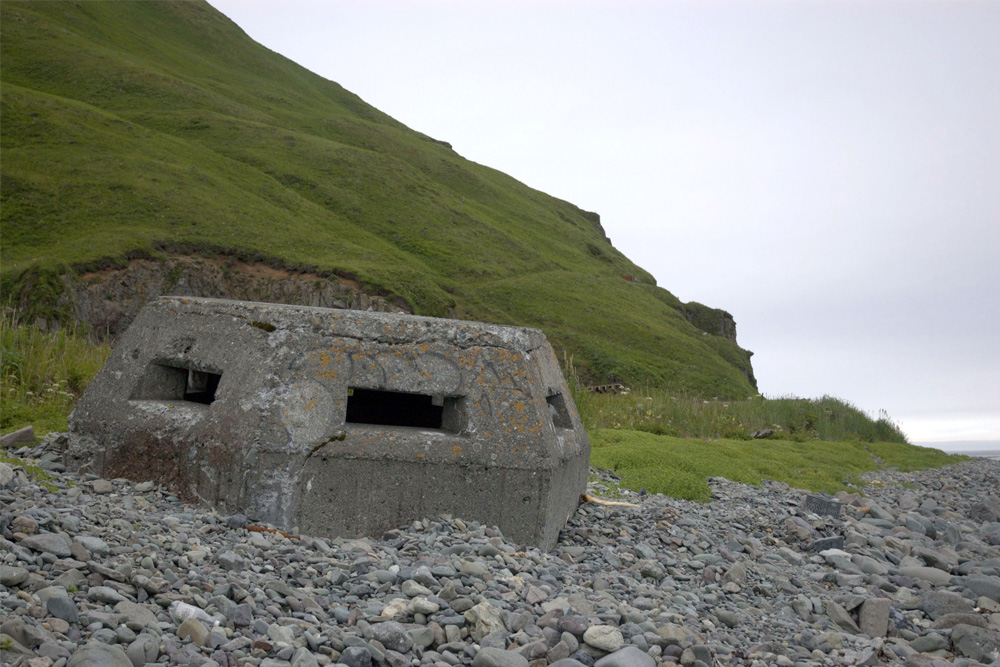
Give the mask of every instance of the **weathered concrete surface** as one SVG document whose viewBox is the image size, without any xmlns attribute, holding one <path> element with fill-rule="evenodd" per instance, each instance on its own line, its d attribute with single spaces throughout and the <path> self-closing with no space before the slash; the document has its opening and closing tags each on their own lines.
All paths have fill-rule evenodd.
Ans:
<svg viewBox="0 0 1000 667">
<path fill-rule="evenodd" d="M 185 497 L 306 534 L 336 536 L 375 534 L 415 519 L 447 513 L 499 526 L 509 539 L 550 549 L 585 488 L 590 447 L 553 351 L 539 330 L 393 314 L 179 297 L 161 297 L 141 311 L 71 415 L 67 464 L 72 468 L 86 467 L 103 476 L 163 482 Z"/>
</svg>

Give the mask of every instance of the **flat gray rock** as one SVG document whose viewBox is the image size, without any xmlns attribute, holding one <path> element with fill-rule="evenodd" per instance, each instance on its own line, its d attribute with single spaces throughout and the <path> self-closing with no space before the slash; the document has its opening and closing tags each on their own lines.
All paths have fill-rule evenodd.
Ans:
<svg viewBox="0 0 1000 667">
<path fill-rule="evenodd" d="M 106 555 L 110 553 L 110 546 L 102 539 L 88 535 L 76 535 L 73 541 L 79 544 L 92 554 L 102 555 Z"/>
<path fill-rule="evenodd" d="M 0 585 L 12 588 L 17 587 L 27 579 L 29 573 L 27 569 L 18 566 L 0 565 Z"/>
<path fill-rule="evenodd" d="M 900 572 L 904 575 L 916 579 L 929 582 L 936 585 L 946 585 L 950 583 L 952 575 L 949 573 L 937 568 L 916 566 L 900 567 Z"/>
<path fill-rule="evenodd" d="M 98 642 L 93 642 L 77 649 L 72 655 L 67 663 L 67 667 L 134 667 L 126 652 L 119 645 L 110 645 Z"/>
<path fill-rule="evenodd" d="M 127 600 L 123 595 L 114 589 L 107 586 L 96 586 L 88 589 L 87 594 L 87 600 L 109 604 L 114 604 Z"/>
<path fill-rule="evenodd" d="M 957 625 L 952 630 L 951 639 L 956 652 L 963 656 L 988 664 L 1000 661 L 1000 633 L 982 628 L 968 625 Z"/>
<path fill-rule="evenodd" d="M 30 535 L 21 540 L 18 544 L 22 546 L 37 552 L 50 553 L 61 558 L 67 558 L 71 556 L 71 541 L 67 536 L 57 533 L 39 533 L 41 534 Z"/>
<path fill-rule="evenodd" d="M 996 576 L 982 575 L 970 575 L 966 580 L 965 585 L 978 596 L 984 596 L 990 598 L 995 601 L 1000 602 L 1000 577 Z"/>
<path fill-rule="evenodd" d="M 953 613 L 940 616 L 931 627 L 935 629 L 944 629 L 953 628 L 958 625 L 969 625 L 986 629 L 989 626 L 985 617 L 975 612 L 968 612 L 966 613 Z"/>
<path fill-rule="evenodd" d="M 56 618 L 61 619 L 73 625 L 79 621 L 79 613 L 75 602 L 70 598 L 63 596 L 51 596 L 46 602 L 46 608 L 49 614 Z"/>
<path fill-rule="evenodd" d="M 843 606 L 832 600 L 827 600 L 826 605 L 826 612 L 828 617 L 838 626 L 845 631 L 857 634 L 861 632 L 857 624 Z"/>
<path fill-rule="evenodd" d="M 623 648 L 599 659 L 595 662 L 595 667 L 655 667 L 656 661 L 649 655 L 637 647 L 633 646 L 627 646 Z"/>
<path fill-rule="evenodd" d="M 128 646 L 125 653 L 135 667 L 142 667 L 143 664 L 155 662 L 159 655 L 159 639 L 152 635 L 143 633 L 138 635 Z"/>
<path fill-rule="evenodd" d="M 528 667 L 529 661 L 524 657 L 516 652 L 487 647 L 479 650 L 472 662 L 473 667 Z"/>
<path fill-rule="evenodd" d="M 29 425 L 20 429 L 4 435 L 0 437 L 0 447 L 7 447 L 14 444 L 21 443 L 30 443 L 34 441 L 35 435 L 33 426 Z"/>
<path fill-rule="evenodd" d="M 933 620 L 948 614 L 973 612 L 973 602 L 956 593 L 949 591 L 931 591 L 923 596 L 921 600 L 921 608 L 927 616 Z"/>
<path fill-rule="evenodd" d="M 858 625 L 862 633 L 874 638 L 886 636 L 888 628 L 891 601 L 886 598 L 871 598 L 864 601 L 860 608 Z"/>
<path fill-rule="evenodd" d="M 114 608 L 116 613 L 124 615 L 126 619 L 125 623 L 128 627 L 137 632 L 147 627 L 154 628 L 159 624 L 153 608 L 144 604 L 132 602 L 127 600 L 118 601 Z"/>
</svg>

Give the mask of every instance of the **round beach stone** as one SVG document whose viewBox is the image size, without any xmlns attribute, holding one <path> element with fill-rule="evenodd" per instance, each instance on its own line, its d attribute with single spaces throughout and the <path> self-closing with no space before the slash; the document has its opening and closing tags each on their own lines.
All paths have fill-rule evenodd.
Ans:
<svg viewBox="0 0 1000 667">
<path fill-rule="evenodd" d="M 590 625 L 586 617 L 574 614 L 567 614 L 557 620 L 557 629 L 561 632 L 567 632 L 579 638 L 583 636 Z"/>
<path fill-rule="evenodd" d="M 135 667 L 125 652 L 120 646 L 94 642 L 76 649 L 67 663 L 67 667 Z"/>
<path fill-rule="evenodd" d="M 965 583 L 966 587 L 973 591 L 978 596 L 984 596 L 1000 603 L 1000 577 L 996 576 L 982 575 L 977 575 L 968 576 Z"/>
<path fill-rule="evenodd" d="M 105 541 L 97 537 L 86 535 L 76 535 L 73 541 L 79 544 L 92 554 L 102 555 L 106 555 L 110 553 L 110 547 Z"/>
<path fill-rule="evenodd" d="M 339 662 L 349 667 L 372 667 L 372 655 L 370 651 L 367 647 L 354 646 L 350 646 L 342 650 Z"/>
<path fill-rule="evenodd" d="M 124 600 L 117 603 L 114 608 L 116 613 L 125 615 L 125 625 L 134 631 L 138 632 L 145 628 L 153 628 L 158 627 L 158 620 L 152 607 L 144 604 Z"/>
<path fill-rule="evenodd" d="M 910 647 L 914 650 L 921 653 L 929 653 L 940 650 L 948 650 L 950 646 L 948 639 L 940 634 L 934 633 L 928 633 L 928 634 L 920 636 L 910 641 Z"/>
<path fill-rule="evenodd" d="M 217 561 L 224 570 L 235 571 L 242 570 L 245 566 L 245 560 L 231 550 L 227 550 L 217 555 Z"/>
<path fill-rule="evenodd" d="M 950 591 L 931 591 L 922 597 L 920 603 L 921 608 L 928 617 L 934 620 L 947 614 L 972 612 L 973 608 L 973 603 L 960 595 Z"/>
<path fill-rule="evenodd" d="M 295 651 L 291 658 L 291 667 L 319 667 L 319 664 L 316 658 L 309 650 L 304 647 L 301 647 Z"/>
<path fill-rule="evenodd" d="M 21 515 L 14 518 L 11 522 L 11 527 L 14 532 L 20 532 L 26 534 L 33 534 L 37 533 L 38 527 L 38 523 L 30 517 Z"/>
<path fill-rule="evenodd" d="M 584 642 L 591 646 L 607 652 L 612 652 L 617 651 L 623 647 L 625 642 L 622 634 L 617 627 L 606 625 L 596 625 L 590 627 L 584 632 L 583 637 Z"/>
<path fill-rule="evenodd" d="M 621 649 L 603 657 L 596 661 L 595 667 L 655 667 L 656 660 L 645 652 L 634 646 L 626 646 Z"/>
<path fill-rule="evenodd" d="M 79 620 L 79 613 L 76 605 L 73 600 L 64 595 L 53 595 L 46 600 L 46 608 L 49 614 L 70 624 L 76 624 Z"/>
<path fill-rule="evenodd" d="M 378 623 L 371 626 L 372 637 L 389 649 L 402 653 L 407 653 L 413 645 L 413 639 L 406 630 L 400 623 L 393 621 Z"/>
<path fill-rule="evenodd" d="M 464 613 L 466 619 L 472 626 L 472 637 L 477 641 L 483 637 L 495 631 L 505 631 L 506 628 L 502 618 L 500 610 L 494 607 L 484 600 Z"/>
<path fill-rule="evenodd" d="M 109 494 L 114 490 L 111 481 L 104 479 L 97 479 L 90 483 L 95 494 Z"/>
<path fill-rule="evenodd" d="M 0 585 L 12 588 L 17 587 L 28 578 L 29 572 L 27 569 L 21 567 L 6 565 L 0 565 Z"/>
<path fill-rule="evenodd" d="M 559 660 L 550 664 L 549 667 L 589 667 L 582 662 L 571 657 Z"/>
<path fill-rule="evenodd" d="M 529 661 L 524 657 L 518 653 L 497 648 L 487 647 L 479 650 L 472 662 L 473 667 L 528 667 Z"/>
<path fill-rule="evenodd" d="M 409 597 L 429 596 L 433 595 L 432 591 L 420 583 L 409 578 L 402 583 L 401 588 L 403 594 Z"/>
<path fill-rule="evenodd" d="M 155 662 L 159 656 L 159 639 L 149 634 L 141 633 L 128 646 L 126 650 L 126 654 L 129 658 L 135 667 L 140 667 L 145 664 Z"/>
<path fill-rule="evenodd" d="M 291 644 L 294 640 L 295 634 L 292 628 L 288 626 L 283 626 L 273 622 L 267 629 L 267 637 L 276 643 Z"/>
<path fill-rule="evenodd" d="M 206 645 L 209 635 L 209 629 L 197 618 L 191 617 L 182 622 L 178 627 L 176 633 L 177 637 L 181 639 L 189 639 L 198 646 L 202 646 Z"/>
</svg>

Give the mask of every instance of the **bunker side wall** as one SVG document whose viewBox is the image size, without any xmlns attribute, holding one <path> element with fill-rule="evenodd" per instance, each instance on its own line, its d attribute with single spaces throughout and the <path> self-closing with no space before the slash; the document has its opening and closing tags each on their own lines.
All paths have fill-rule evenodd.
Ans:
<svg viewBox="0 0 1000 667">
<path fill-rule="evenodd" d="M 334 459 L 327 465 L 310 465 L 304 472 L 300 481 L 299 503 L 295 513 L 295 523 L 304 533 L 344 536 L 379 536 L 385 531 L 427 517 L 435 517 L 445 514 L 499 527 L 506 537 L 514 542 L 553 548 L 559 528 L 551 529 L 556 522 L 560 528 L 567 517 L 554 515 L 546 501 L 553 471 L 546 469 L 529 470 L 498 468 L 480 465 L 439 465 L 392 460 L 356 459 Z"/>
</svg>

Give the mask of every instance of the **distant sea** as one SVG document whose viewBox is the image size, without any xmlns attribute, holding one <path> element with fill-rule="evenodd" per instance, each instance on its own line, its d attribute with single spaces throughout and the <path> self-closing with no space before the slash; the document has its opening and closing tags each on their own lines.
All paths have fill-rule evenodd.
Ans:
<svg viewBox="0 0 1000 667">
<path fill-rule="evenodd" d="M 926 442 L 914 442 L 913 444 L 942 450 L 950 454 L 961 454 L 973 457 L 985 458 L 995 460 L 1000 460 L 1000 441 L 993 440 L 981 441 L 972 441 L 966 440 L 964 441 Z"/>
<path fill-rule="evenodd" d="M 1000 450 L 971 450 L 969 451 L 953 451 L 948 453 L 961 454 L 973 457 L 978 457 L 996 460 L 1000 460 Z"/>
</svg>

